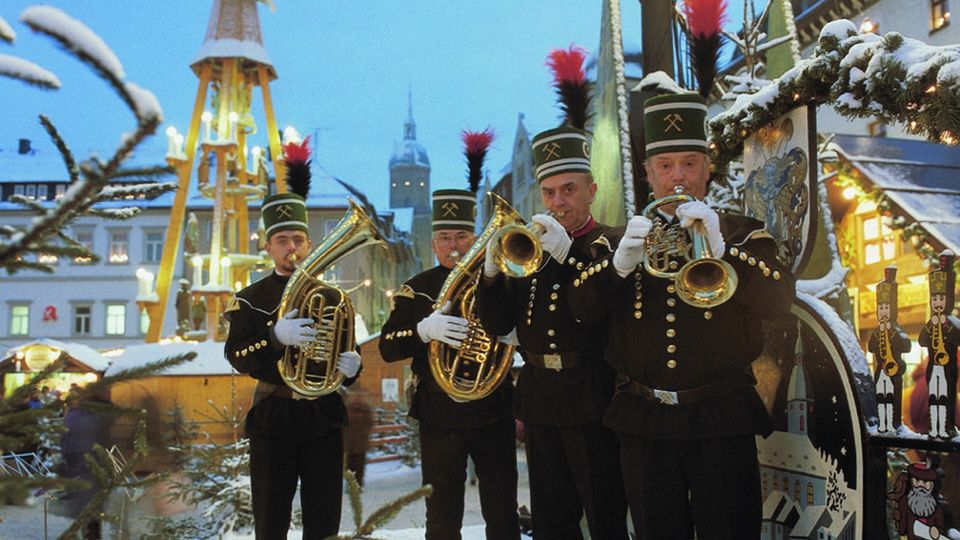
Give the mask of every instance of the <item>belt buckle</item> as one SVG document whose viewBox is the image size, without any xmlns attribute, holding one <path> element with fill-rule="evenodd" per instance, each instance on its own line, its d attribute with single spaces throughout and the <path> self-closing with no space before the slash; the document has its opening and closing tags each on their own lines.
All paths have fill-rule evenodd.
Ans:
<svg viewBox="0 0 960 540">
<path fill-rule="evenodd" d="M 543 357 L 544 367 L 552 370 L 560 371 L 563 369 L 562 360 L 562 356 L 559 354 L 544 354 Z"/>
<path fill-rule="evenodd" d="M 661 403 L 667 405 L 678 405 L 678 397 L 677 392 L 673 391 L 669 391 L 658 389 L 653 389 L 653 394 L 656 399 Z"/>
</svg>

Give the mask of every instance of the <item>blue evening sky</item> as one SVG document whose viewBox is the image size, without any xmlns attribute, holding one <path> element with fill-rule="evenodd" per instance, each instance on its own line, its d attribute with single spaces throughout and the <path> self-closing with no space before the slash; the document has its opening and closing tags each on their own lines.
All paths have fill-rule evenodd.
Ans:
<svg viewBox="0 0 960 540">
<path fill-rule="evenodd" d="M 466 187 L 466 163 L 461 153 L 460 130 L 492 127 L 497 135 L 486 164 L 494 182 L 509 159 L 519 112 L 531 134 L 557 125 L 560 115 L 544 59 L 550 49 L 575 43 L 593 51 L 598 48 L 602 0 L 505 0 L 486 2 L 427 0 L 276 0 L 276 13 L 258 3 L 264 43 L 279 76 L 271 85 L 278 126 L 294 125 L 303 135 L 315 133 L 318 139 L 317 161 L 329 172 L 362 188 L 379 208 L 387 208 L 388 161 L 407 117 L 407 88 L 411 88 L 418 139 L 430 156 L 432 188 Z M 121 59 L 128 79 L 154 92 L 164 109 L 164 122 L 141 157 L 162 163 L 166 148 L 165 128 L 172 125 L 185 132 L 199 81 L 189 67 L 204 39 L 212 0 L 48 0 L 47 4 L 59 7 L 97 32 Z M 0 14 L 18 33 L 13 45 L 0 44 L 0 53 L 24 57 L 56 73 L 64 87 L 57 92 L 44 91 L 0 77 L 0 152 L 15 152 L 18 138 L 32 138 L 41 149 L 53 150 L 35 117 L 42 112 L 50 117 L 79 157 L 115 149 L 121 133 L 132 130 L 133 118 L 109 88 L 91 71 L 47 38 L 34 34 L 18 20 L 23 9 L 39 2 L 2 0 Z M 623 37 L 628 50 L 640 48 L 640 4 L 635 0 L 622 1 Z M 263 111 L 256 91 L 253 111 L 260 129 L 250 143 L 265 145 Z"/>
</svg>

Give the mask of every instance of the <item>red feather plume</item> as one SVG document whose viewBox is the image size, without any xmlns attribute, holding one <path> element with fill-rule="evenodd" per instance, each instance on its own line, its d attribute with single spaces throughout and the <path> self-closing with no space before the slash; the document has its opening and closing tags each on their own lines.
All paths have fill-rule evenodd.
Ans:
<svg viewBox="0 0 960 540">
<path fill-rule="evenodd" d="M 562 82 L 580 83 L 586 80 L 585 72 L 583 66 L 586 56 L 586 51 L 578 46 L 571 44 L 568 50 L 560 49 L 555 49 L 550 51 L 545 64 L 550 68 L 554 75 L 554 81 L 557 85 Z"/>
<path fill-rule="evenodd" d="M 683 6 L 683 13 L 687 20 L 690 44 L 689 51 L 692 67 L 698 82 L 700 95 L 706 98 L 713 86 L 716 75 L 716 66 L 719 56 L 722 36 L 721 32 L 722 26 L 726 21 L 726 12 L 727 4 L 726 0 L 685 0 Z"/>
<path fill-rule="evenodd" d="M 589 116 L 590 89 L 583 66 L 587 55 L 585 50 L 575 45 L 571 44 L 568 49 L 554 49 L 548 53 L 546 64 L 553 72 L 554 84 L 565 118 L 564 123 L 580 129 L 585 129 Z"/>
<path fill-rule="evenodd" d="M 461 135 L 464 146 L 464 153 L 467 159 L 468 165 L 468 179 L 470 191 L 475 193 L 478 191 L 482 177 L 482 171 L 483 163 L 489 148 L 494 138 L 494 132 L 489 128 L 482 131 L 470 131 L 464 130 Z"/>
<path fill-rule="evenodd" d="M 283 151 L 285 159 L 288 163 L 298 162 L 303 163 L 309 160 L 311 152 L 309 147 L 310 137 L 309 135 L 299 143 L 291 142 L 283 145 Z"/>
<path fill-rule="evenodd" d="M 310 159 L 311 152 L 309 147 L 310 137 L 308 136 L 299 143 L 288 143 L 283 146 L 283 151 L 287 166 L 286 183 L 289 191 L 297 194 L 306 199 L 309 193 L 311 180 Z"/>
</svg>

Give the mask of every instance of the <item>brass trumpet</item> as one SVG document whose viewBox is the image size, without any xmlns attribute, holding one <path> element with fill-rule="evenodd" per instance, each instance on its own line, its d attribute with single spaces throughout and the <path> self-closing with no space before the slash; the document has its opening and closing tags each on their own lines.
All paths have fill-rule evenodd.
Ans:
<svg viewBox="0 0 960 540">
<path fill-rule="evenodd" d="M 509 223 L 496 231 L 490 241 L 488 248 L 493 250 L 493 257 L 501 271 L 509 277 L 522 278 L 534 274 L 539 268 L 543 259 L 543 253 L 540 238 L 545 232 L 544 227 L 536 222 L 526 222 L 517 212 L 498 196 L 492 193 L 490 197 L 495 197 L 498 204 L 505 208 L 504 213 L 509 216 Z M 547 211 L 546 214 L 558 218 L 563 216 L 564 212 L 557 212 Z"/>
<path fill-rule="evenodd" d="M 689 305 L 706 309 L 722 304 L 732 297 L 737 288 L 738 278 L 734 268 L 728 263 L 712 254 L 702 223 L 698 221 L 691 226 L 687 234 L 675 227 L 655 228 L 647 238 L 643 264 L 646 271 L 654 276 L 673 280 L 678 297 Z M 661 206 L 695 201 L 695 197 L 683 193 L 683 186 L 676 186 L 674 194 L 654 200 L 645 207 L 643 215 L 652 221 Z M 677 259 L 686 261 L 677 271 Z"/>
</svg>

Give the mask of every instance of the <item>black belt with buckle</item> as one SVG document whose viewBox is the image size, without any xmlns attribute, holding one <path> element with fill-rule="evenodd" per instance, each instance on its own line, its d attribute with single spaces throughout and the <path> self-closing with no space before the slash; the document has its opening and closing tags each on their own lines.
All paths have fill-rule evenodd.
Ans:
<svg viewBox="0 0 960 540">
<path fill-rule="evenodd" d="M 552 354 L 543 354 L 524 351 L 523 356 L 526 362 L 541 368 L 552 369 L 557 371 L 580 366 L 581 363 L 577 352 L 567 352 Z"/>
<path fill-rule="evenodd" d="M 628 377 L 621 375 L 617 377 L 617 389 L 640 397 L 650 401 L 666 405 L 686 405 L 698 403 L 738 392 L 753 385 L 753 377 L 745 372 L 737 372 L 712 383 L 691 389 L 674 391 L 652 388 Z"/>
</svg>

